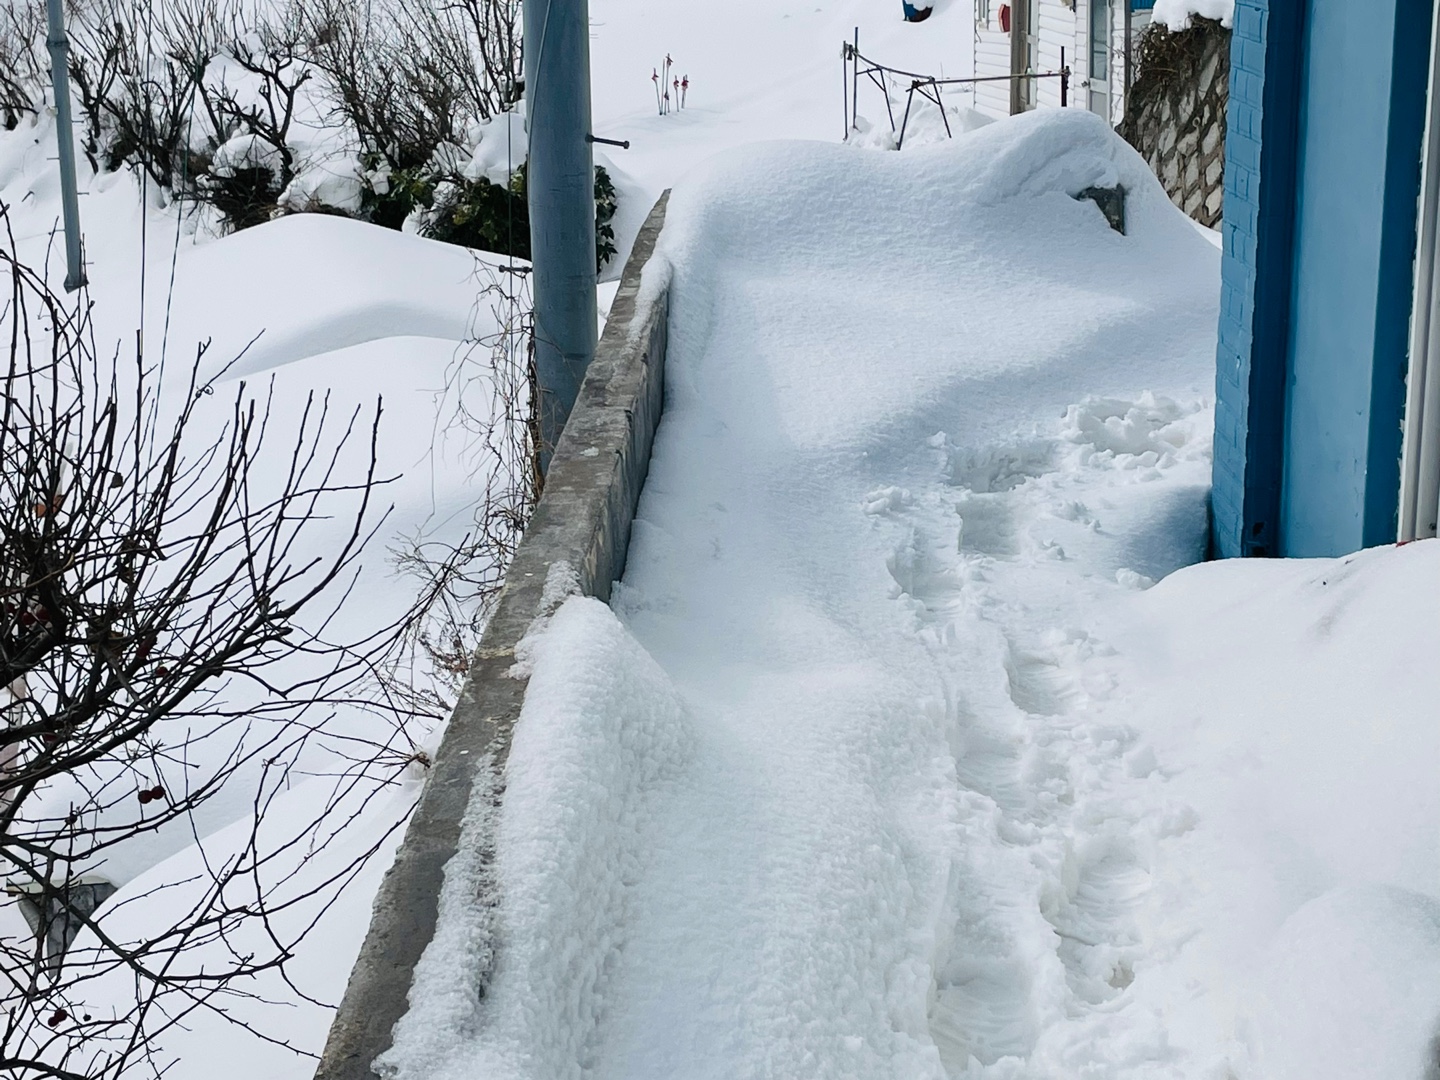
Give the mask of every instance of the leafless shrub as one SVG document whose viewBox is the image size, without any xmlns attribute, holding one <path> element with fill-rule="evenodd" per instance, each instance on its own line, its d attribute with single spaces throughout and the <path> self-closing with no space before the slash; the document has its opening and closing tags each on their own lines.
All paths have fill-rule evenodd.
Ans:
<svg viewBox="0 0 1440 1080">
<path fill-rule="evenodd" d="M 247 30 L 235 12 L 230 13 L 230 31 L 226 45 L 194 88 L 206 121 L 208 168 L 197 176 L 195 190 L 200 198 L 216 207 L 233 230 L 260 223 L 272 217 L 279 195 L 294 178 L 297 164 L 291 137 L 303 88 L 313 74 L 303 57 L 305 22 L 301 9 L 293 5 L 272 18 L 261 18 Z M 214 67 L 233 65 L 250 83 L 243 92 Z"/>
<path fill-rule="evenodd" d="M 0 937 L 0 1075 L 104 1079 L 139 1069 L 162 1073 L 156 1039 L 199 1009 L 230 1016 L 263 972 L 283 973 L 298 944 L 385 836 L 370 836 L 342 866 L 324 866 L 315 860 L 417 756 L 405 730 L 408 706 L 376 689 L 377 663 L 394 653 L 397 627 L 381 627 L 359 640 L 333 641 L 331 628 L 354 583 L 359 554 L 377 525 L 375 439 L 380 410 L 336 416 L 325 398 L 308 399 L 293 433 L 277 429 L 270 399 L 240 386 L 221 426 L 214 421 L 214 385 L 199 379 L 199 358 L 172 395 L 152 366 L 98 358 L 84 311 L 71 309 L 14 256 L 13 243 L 0 257 L 9 296 L 0 297 L 0 324 L 9 346 L 0 412 L 0 844 L 9 890 L 30 905 L 38 933 L 30 940 Z M 188 881 L 167 881 L 127 903 L 147 908 L 139 923 L 103 901 L 92 874 L 117 853 L 167 835 L 198 840 L 209 803 L 251 792 L 230 844 L 205 852 Z M 274 802 L 301 773 L 323 768 L 334 787 L 313 814 L 292 821 L 272 812 Z"/>
<path fill-rule="evenodd" d="M 84 149 L 93 167 L 113 170 L 128 164 L 140 169 L 161 188 L 174 188 L 177 177 L 187 172 L 191 112 L 196 86 L 220 46 L 223 24 L 211 0 L 179 0 L 172 4 L 136 5 L 126 0 L 84 0 L 71 17 L 71 77 L 79 95 L 85 122 Z"/>
<path fill-rule="evenodd" d="M 310 8 L 314 63 L 323 73 L 338 110 L 360 139 L 362 162 L 388 176 L 384 190 L 371 192 L 366 215 L 375 222 L 397 229 L 417 204 L 427 205 L 436 181 L 454 169 L 436 156 L 464 145 L 468 127 L 512 107 L 520 98 L 519 0 L 468 0 L 438 4 L 423 0 L 380 0 L 363 8 L 345 0 L 314 0 Z"/>
<path fill-rule="evenodd" d="M 417 534 L 394 553 L 397 566 L 420 584 L 419 596 L 404 623 L 403 656 L 423 658 L 436 683 L 423 703 L 443 714 L 449 712 L 503 585 L 506 572 L 544 485 L 539 466 L 534 361 L 533 314 L 527 273 L 517 266 L 495 268 L 480 263 L 477 270 L 482 286 L 477 301 L 477 315 L 487 307 L 497 329 L 470 342 L 450 370 L 447 389 L 453 407 L 444 422 L 466 434 L 483 489 L 474 511 L 472 531 L 457 544 L 446 544 Z M 411 662 L 393 667 L 388 683 L 403 687 L 419 687 Z M 466 402 L 483 402 L 488 407 L 476 412 Z"/>
<path fill-rule="evenodd" d="M 12 0 L 0 8 L 0 125 L 7 130 L 14 129 L 25 115 L 38 115 L 45 98 L 45 89 L 48 78 L 48 60 L 44 52 L 45 17 L 42 4 L 35 0 Z"/>
<path fill-rule="evenodd" d="M 245 13 L 225 0 L 178 0 L 141 9 L 125 0 L 85 0 L 72 22 L 73 53 L 71 71 L 85 115 L 85 150 L 95 168 L 138 167 L 157 185 L 179 196 L 215 206 L 230 227 L 241 228 L 269 219 L 280 193 L 295 175 L 296 159 L 291 140 L 302 88 L 312 75 L 303 53 L 305 19 L 298 5 L 264 13 Z"/>
</svg>

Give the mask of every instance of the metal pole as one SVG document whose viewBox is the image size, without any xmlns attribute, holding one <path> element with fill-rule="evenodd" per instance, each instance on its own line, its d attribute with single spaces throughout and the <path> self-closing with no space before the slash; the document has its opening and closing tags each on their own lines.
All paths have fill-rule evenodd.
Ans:
<svg viewBox="0 0 1440 1080">
<path fill-rule="evenodd" d="M 856 127 L 858 120 L 858 66 L 860 61 L 859 46 L 859 29 L 857 25 L 854 30 L 854 43 L 851 104 L 851 130 Z"/>
<path fill-rule="evenodd" d="M 56 127 L 62 196 L 62 206 L 66 248 L 67 274 L 63 287 L 68 291 L 74 291 L 88 284 L 84 268 L 79 219 L 75 158 L 68 76 L 68 42 L 65 30 L 62 0 L 47 0 L 48 25 L 47 44 L 51 58 L 52 80 L 56 113 Z"/>
<path fill-rule="evenodd" d="M 523 0 L 528 146 L 527 184 L 531 238 L 541 470 L 546 471 L 597 345 L 596 248 L 593 156 L 590 141 L 591 116 L 588 0 Z"/>
<path fill-rule="evenodd" d="M 1128 125 L 1130 97 L 1132 81 L 1132 48 L 1133 0 L 1120 0 L 1124 5 L 1124 65 L 1122 111 L 1122 121 Z"/>
<path fill-rule="evenodd" d="M 1011 70 L 1010 103 L 1010 115 L 1017 115 L 1026 110 L 1025 99 L 1024 74 L 1028 69 L 1028 40 L 1027 36 L 1029 12 L 1028 0 L 1014 0 L 1011 9 L 1010 54 Z"/>
</svg>

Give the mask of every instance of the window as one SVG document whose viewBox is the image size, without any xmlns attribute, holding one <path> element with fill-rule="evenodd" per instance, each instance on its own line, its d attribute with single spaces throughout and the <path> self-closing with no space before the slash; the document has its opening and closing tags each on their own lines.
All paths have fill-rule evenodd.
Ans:
<svg viewBox="0 0 1440 1080">
<path fill-rule="evenodd" d="M 1091 0 L 1090 11 L 1090 61 L 1089 72 L 1092 80 L 1104 82 L 1109 80 L 1110 24 L 1110 0 Z"/>
</svg>

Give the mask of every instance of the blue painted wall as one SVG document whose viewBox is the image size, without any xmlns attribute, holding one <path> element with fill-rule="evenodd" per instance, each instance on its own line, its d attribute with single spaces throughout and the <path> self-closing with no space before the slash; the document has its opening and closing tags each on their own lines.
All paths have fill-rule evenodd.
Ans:
<svg viewBox="0 0 1440 1080">
<path fill-rule="evenodd" d="M 1394 539 L 1416 211 L 1431 13 L 1426 0 L 1237 0 L 1233 35 L 1215 447 L 1214 540 L 1217 555 L 1334 555 Z"/>
<path fill-rule="evenodd" d="M 1282 548 L 1290 556 L 1333 555 L 1395 540 L 1400 457 L 1429 39 L 1431 0 L 1311 0 L 1306 24 L 1300 112 L 1294 274 L 1281 529 Z"/>
</svg>

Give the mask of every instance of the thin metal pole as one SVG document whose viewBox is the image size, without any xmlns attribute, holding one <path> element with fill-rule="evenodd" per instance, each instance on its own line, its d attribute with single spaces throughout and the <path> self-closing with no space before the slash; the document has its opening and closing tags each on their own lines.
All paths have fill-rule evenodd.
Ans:
<svg viewBox="0 0 1440 1080">
<path fill-rule="evenodd" d="M 1062 46 L 1060 52 L 1060 78 L 1061 82 L 1060 91 L 1060 106 L 1065 109 L 1068 105 L 1069 72 L 1066 62 L 1066 49 Z"/>
<path fill-rule="evenodd" d="M 943 102 L 942 93 L 936 80 L 931 79 L 931 87 L 935 94 L 935 102 L 940 111 L 942 119 L 944 123 L 947 134 L 947 138 L 953 138 L 953 133 L 950 127 Z"/>
<path fill-rule="evenodd" d="M 596 248 L 593 152 L 589 141 L 591 120 L 588 0 L 523 0 L 528 140 L 527 186 L 531 236 L 541 470 L 546 471 L 597 345 Z"/>
<path fill-rule="evenodd" d="M 1028 0 L 1015 0 L 1011 7 L 1010 56 L 1011 73 L 1010 98 L 1010 115 L 1017 115 L 1025 110 L 1025 93 L 1023 75 L 1028 69 Z"/>
<path fill-rule="evenodd" d="M 84 268 L 79 216 L 75 157 L 68 75 L 68 41 L 65 30 L 62 0 L 47 0 L 48 25 L 47 44 L 51 59 L 52 81 L 56 112 L 56 127 L 62 196 L 62 208 L 66 247 L 66 261 L 67 273 L 63 288 L 74 292 L 88 283 Z"/>
<path fill-rule="evenodd" d="M 852 78 L 851 117 L 851 128 L 855 129 L 858 119 L 858 66 L 860 61 L 859 46 L 859 29 L 857 25 L 854 30 L 854 45 Z"/>
<path fill-rule="evenodd" d="M 1133 0 L 1121 0 L 1124 6 L 1124 65 L 1122 111 L 1122 122 L 1128 123 L 1131 87 L 1132 83 L 1132 51 Z"/>
</svg>

